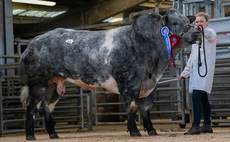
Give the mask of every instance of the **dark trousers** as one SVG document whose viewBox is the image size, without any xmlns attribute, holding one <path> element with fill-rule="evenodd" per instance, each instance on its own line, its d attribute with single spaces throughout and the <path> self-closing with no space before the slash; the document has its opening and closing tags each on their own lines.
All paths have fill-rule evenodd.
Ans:
<svg viewBox="0 0 230 142">
<path fill-rule="evenodd" d="M 194 120 L 192 125 L 199 126 L 202 114 L 203 112 L 204 121 L 203 125 L 211 125 L 211 119 L 210 121 L 211 113 L 211 109 L 210 104 L 208 100 L 208 97 L 207 92 L 199 90 L 193 90 L 192 96 L 193 108 Z"/>
</svg>

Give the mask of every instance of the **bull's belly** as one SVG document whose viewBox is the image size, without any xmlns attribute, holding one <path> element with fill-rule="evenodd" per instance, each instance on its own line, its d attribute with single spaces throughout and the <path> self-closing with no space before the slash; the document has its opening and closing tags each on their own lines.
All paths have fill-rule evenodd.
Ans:
<svg viewBox="0 0 230 142">
<path fill-rule="evenodd" d="M 81 80 L 74 80 L 76 79 L 68 78 L 64 79 L 60 77 L 56 77 L 52 79 L 49 83 L 50 85 L 53 81 L 54 82 L 57 84 L 57 92 L 59 95 L 63 95 L 65 92 L 65 87 L 64 82 L 67 81 L 77 85 L 85 89 L 94 90 L 92 89 L 99 88 L 103 88 L 107 90 L 111 93 L 120 94 L 117 83 L 116 83 L 115 79 L 111 76 L 110 75 L 109 79 L 102 83 L 99 83 L 102 85 L 96 84 L 90 85 L 85 83 Z M 144 90 L 140 91 L 139 98 L 143 98 L 148 97 L 150 93 L 154 90 L 155 86 L 152 87 L 152 88 L 148 90 Z M 158 82 L 161 76 L 155 80 Z"/>
<path fill-rule="evenodd" d="M 77 85 L 85 89 L 89 89 L 91 90 L 97 88 L 103 88 L 107 90 L 112 93 L 119 94 L 120 94 L 119 90 L 117 86 L 117 84 L 113 77 L 111 75 L 107 81 L 106 79 L 106 82 L 100 84 L 102 85 L 97 84 L 91 85 L 89 85 L 85 83 L 80 80 L 76 80 L 69 78 L 66 79 L 66 81 L 68 81 Z"/>
<path fill-rule="evenodd" d="M 156 85 L 162 76 L 163 74 L 164 73 L 160 74 L 156 77 L 156 84 L 154 86 L 153 85 L 151 89 L 145 90 L 141 90 L 139 96 L 139 98 L 144 98 L 149 96 L 152 91 L 153 91 L 156 86 Z"/>
<path fill-rule="evenodd" d="M 92 89 L 99 88 L 103 88 L 107 90 L 112 93 L 119 94 L 120 94 L 119 90 L 117 86 L 117 84 L 113 77 L 111 75 L 107 81 L 106 79 L 106 82 L 100 84 L 102 85 L 96 84 L 90 85 L 85 83 L 81 80 L 77 80 L 70 78 L 62 79 L 64 78 L 57 77 L 53 78 L 50 82 L 49 84 L 52 84 L 50 83 L 55 82 L 57 85 L 57 92 L 59 95 L 63 95 L 65 91 L 65 87 L 64 82 L 67 81 L 77 85 L 85 89 L 94 90 Z"/>
<path fill-rule="evenodd" d="M 143 91 L 145 90 L 140 91 L 139 98 L 143 98 L 148 97 L 151 92 L 152 92 L 154 88 L 151 89 L 146 91 Z"/>
</svg>

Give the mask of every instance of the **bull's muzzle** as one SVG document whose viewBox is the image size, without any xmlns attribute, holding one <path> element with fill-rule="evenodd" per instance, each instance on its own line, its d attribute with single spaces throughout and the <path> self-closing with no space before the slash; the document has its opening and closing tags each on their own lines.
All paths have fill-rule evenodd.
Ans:
<svg viewBox="0 0 230 142">
<path fill-rule="evenodd" d="M 192 36 L 192 37 L 198 39 L 196 40 L 201 40 L 202 35 L 201 32 L 197 31 L 193 33 Z"/>
</svg>

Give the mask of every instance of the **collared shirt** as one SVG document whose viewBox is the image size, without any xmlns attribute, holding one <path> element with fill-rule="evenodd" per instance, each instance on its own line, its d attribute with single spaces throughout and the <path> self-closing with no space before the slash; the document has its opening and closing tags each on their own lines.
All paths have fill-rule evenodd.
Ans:
<svg viewBox="0 0 230 142">
<path fill-rule="evenodd" d="M 188 78 L 190 75 L 189 86 L 189 91 L 191 94 L 193 90 L 201 90 L 205 91 L 209 94 L 211 93 L 213 80 L 215 67 L 216 53 L 216 32 L 212 29 L 208 27 L 207 26 L 204 30 L 205 49 L 207 68 L 207 75 L 204 77 L 200 77 L 198 73 L 198 51 L 199 49 L 198 44 L 193 44 L 192 46 L 192 50 L 190 56 L 190 57 L 184 70 L 181 74 L 182 77 Z M 204 59 L 203 44 L 202 42 L 202 48 L 200 48 L 201 60 L 202 65 L 200 68 L 200 74 L 203 75 L 204 75 L 206 71 Z"/>
</svg>

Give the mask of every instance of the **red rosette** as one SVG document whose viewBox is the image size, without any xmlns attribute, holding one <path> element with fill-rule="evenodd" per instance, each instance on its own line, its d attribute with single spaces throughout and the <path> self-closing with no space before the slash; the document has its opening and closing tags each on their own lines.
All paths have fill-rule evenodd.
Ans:
<svg viewBox="0 0 230 142">
<path fill-rule="evenodd" d="M 175 64 L 172 49 L 173 51 L 173 47 L 179 45 L 180 41 L 179 37 L 177 35 L 173 34 L 170 35 L 171 50 L 171 55 L 169 61 L 169 65 L 167 66 L 171 67 L 171 63 L 173 62 L 174 69 L 176 67 Z"/>
<path fill-rule="evenodd" d="M 179 37 L 177 35 L 173 34 L 171 35 L 170 36 L 170 40 L 172 48 L 173 47 L 179 45 L 180 41 Z"/>
</svg>

